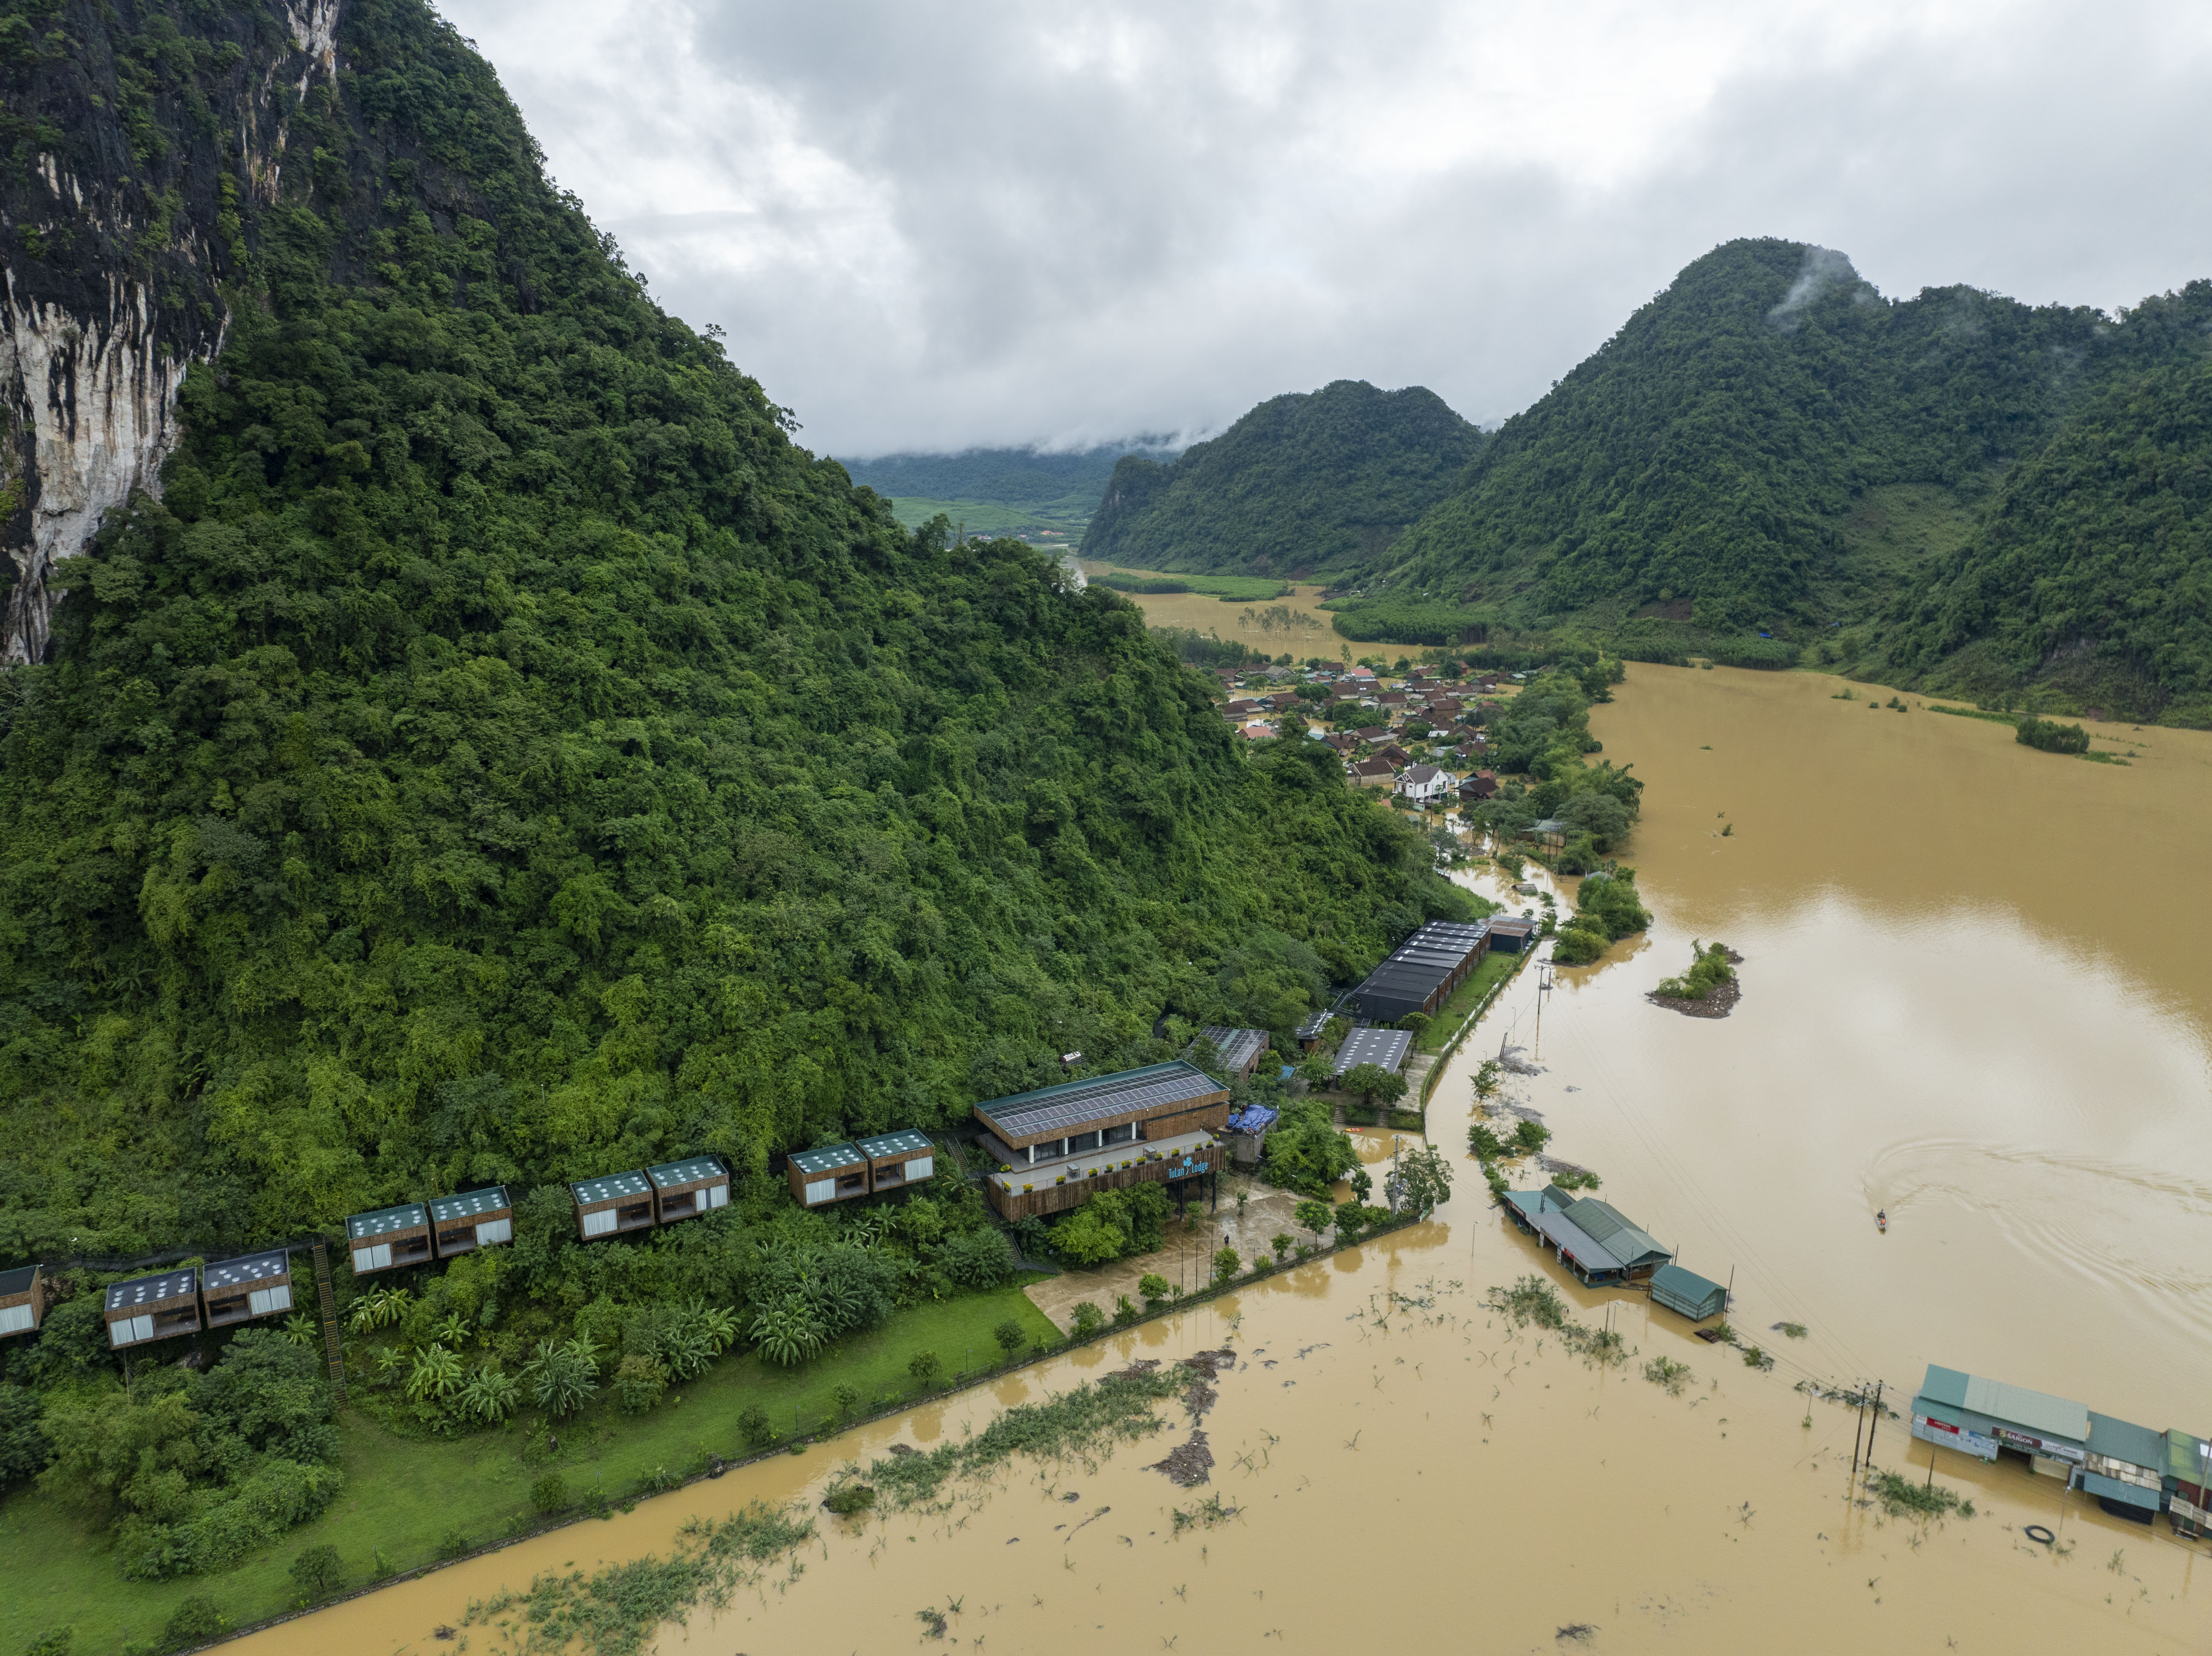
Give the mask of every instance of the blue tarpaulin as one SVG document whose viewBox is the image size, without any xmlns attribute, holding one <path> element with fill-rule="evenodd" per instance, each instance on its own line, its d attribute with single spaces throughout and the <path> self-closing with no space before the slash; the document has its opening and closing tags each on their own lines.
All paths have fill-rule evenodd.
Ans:
<svg viewBox="0 0 2212 1656">
<path fill-rule="evenodd" d="M 1272 1126 L 1279 1119 L 1279 1112 L 1273 1107 L 1254 1105 L 1232 1113 L 1228 1120 L 1228 1131 L 1234 1132 L 1257 1132 Z"/>
</svg>

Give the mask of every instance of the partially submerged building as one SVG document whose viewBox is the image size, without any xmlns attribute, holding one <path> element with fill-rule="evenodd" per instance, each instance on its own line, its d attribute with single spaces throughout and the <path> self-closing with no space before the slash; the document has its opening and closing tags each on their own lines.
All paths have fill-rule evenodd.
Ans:
<svg viewBox="0 0 2212 1656">
<path fill-rule="evenodd" d="M 201 1291 L 208 1328 L 213 1330 L 260 1318 L 289 1313 L 295 1307 L 289 1253 L 282 1249 L 213 1264 L 201 1268 Z"/>
<path fill-rule="evenodd" d="M 1536 1235 L 1553 1248 L 1559 1259 L 1587 1284 L 1623 1283 L 1650 1277 L 1672 1261 L 1672 1253 L 1602 1200 L 1577 1197 L 1555 1184 L 1540 1192 L 1508 1192 L 1500 1203 L 1523 1233 Z"/>
<path fill-rule="evenodd" d="M 2087 1459 L 2090 1411 L 2081 1404 L 1931 1364 L 1913 1404 L 1912 1437 L 1995 1462 L 2006 1451 L 2025 1457 L 2033 1471 L 2072 1483 Z"/>
<path fill-rule="evenodd" d="M 358 1277 L 428 1261 L 432 1256 L 428 1214 L 422 1204 L 409 1203 L 349 1216 L 345 1222 L 353 1272 Z"/>
<path fill-rule="evenodd" d="M 985 1182 L 993 1206 L 1006 1218 L 1044 1215 L 1079 1206 L 1097 1191 L 1144 1182 L 1176 1183 L 1218 1173 L 1224 1151 L 1218 1136 L 1228 1125 L 1228 1089 L 1197 1067 L 1181 1059 L 1108 1076 L 1071 1082 L 975 1105 L 984 1150 L 1000 1167 Z"/>
<path fill-rule="evenodd" d="M 1232 1162 L 1242 1165 L 1255 1165 L 1263 1155 L 1265 1137 L 1280 1117 L 1277 1107 L 1254 1104 L 1231 1113 L 1226 1125 Z"/>
<path fill-rule="evenodd" d="M 106 1289 L 104 1309 L 112 1350 L 182 1335 L 197 1333 L 201 1327 L 198 1268 L 188 1267 L 114 1283 Z"/>
<path fill-rule="evenodd" d="M 1487 922 L 1486 944 L 1491 951 L 1517 954 L 1528 947 L 1538 929 L 1538 922 L 1528 917 L 1492 916 Z"/>
<path fill-rule="evenodd" d="M 586 1240 L 650 1228 L 656 1223 L 652 1183 L 641 1170 L 630 1170 L 573 1182 L 570 1186 L 580 1236 Z"/>
<path fill-rule="evenodd" d="M 0 1338 L 37 1330 L 43 1321 L 45 1285 L 41 1265 L 34 1264 L 0 1273 Z"/>
<path fill-rule="evenodd" d="M 1729 1295 L 1726 1287 L 1668 1262 L 1656 1266 L 1650 1277 L 1650 1295 L 1652 1301 L 1698 1323 L 1726 1312 Z"/>
<path fill-rule="evenodd" d="M 428 1204 L 436 1254 L 441 1260 L 511 1241 L 513 1237 L 512 1200 L 505 1186 L 494 1186 L 434 1199 Z"/>
<path fill-rule="evenodd" d="M 2166 1504 L 2165 1472 L 2167 1453 L 2166 1435 L 2091 1410 L 2081 1475 L 2081 1483 L 2107 1513 L 2147 1524 Z"/>
<path fill-rule="evenodd" d="M 656 1221 L 663 1225 L 728 1205 L 731 1176 L 720 1160 L 711 1156 L 700 1156 L 675 1162 L 648 1167 L 645 1172 L 653 1188 Z"/>
<path fill-rule="evenodd" d="M 870 1190 L 868 1158 L 857 1146 L 848 1142 L 792 1154 L 787 1159 L 787 1172 L 793 1194 L 803 1207 L 814 1208 L 867 1195 Z"/>
<path fill-rule="evenodd" d="M 2167 1491 L 2170 1522 L 2176 1533 L 2191 1538 L 2202 1538 L 2212 1525 L 2212 1443 L 2185 1431 L 2170 1430 L 2165 1435 L 2166 1453 L 2164 1482 Z"/>
<path fill-rule="evenodd" d="M 902 1189 L 933 1179 L 934 1174 L 934 1144 L 920 1131 L 910 1128 L 860 1139 L 856 1146 L 867 1162 L 869 1186 L 872 1192 L 887 1192 Z"/>
<path fill-rule="evenodd" d="M 1362 1018 L 1376 1024 L 1395 1023 L 1413 1012 L 1432 1016 L 1478 965 L 1486 951 L 1492 920 L 1470 922 L 1432 921 L 1423 925 L 1381 962 L 1348 998 L 1348 1006 Z"/>
</svg>

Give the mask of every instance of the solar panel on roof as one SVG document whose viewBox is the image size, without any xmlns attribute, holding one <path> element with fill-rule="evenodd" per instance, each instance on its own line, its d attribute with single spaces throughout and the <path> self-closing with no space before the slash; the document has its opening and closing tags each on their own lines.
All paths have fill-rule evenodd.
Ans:
<svg viewBox="0 0 2212 1656">
<path fill-rule="evenodd" d="M 203 1267 L 202 1278 L 204 1288 L 211 1292 L 289 1274 L 289 1254 L 279 1251 L 220 1263 Z"/>
<path fill-rule="evenodd" d="M 927 1136 L 916 1130 L 904 1129 L 859 1141 L 859 1149 L 871 1161 L 883 1160 L 899 1156 L 930 1152 L 933 1147 Z"/>
<path fill-rule="evenodd" d="M 1076 1083 L 977 1105 L 977 1110 L 1006 1137 L 1055 1137 L 1102 1118 L 1216 1095 L 1222 1090 L 1218 1083 L 1191 1065 L 1179 1061 Z"/>
</svg>

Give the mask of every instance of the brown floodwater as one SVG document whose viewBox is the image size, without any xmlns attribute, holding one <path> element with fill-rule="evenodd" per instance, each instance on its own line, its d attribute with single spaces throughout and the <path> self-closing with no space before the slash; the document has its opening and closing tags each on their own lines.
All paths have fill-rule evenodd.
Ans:
<svg viewBox="0 0 2212 1656">
<path fill-rule="evenodd" d="M 1339 657 L 1346 642 L 1333 630 L 1333 616 L 1316 607 L 1324 588 L 1317 584 L 1296 585 L 1291 596 L 1271 601 L 1224 600 L 1200 593 L 1159 594 L 1124 594 L 1144 610 L 1149 625 L 1188 628 L 1275 655 Z M 1260 613 L 1273 608 L 1288 609 L 1295 618 L 1289 628 L 1263 627 L 1259 621 Z M 1091 576 L 1123 566 L 1087 561 L 1081 567 Z M 1360 646 L 1353 652 L 1361 654 L 1372 646 Z"/>
<path fill-rule="evenodd" d="M 976 1428 L 995 1411 L 1141 1357 L 1234 1346 L 1205 1426 L 1216 1463 L 1209 1487 L 1181 1491 L 1148 1467 L 1190 1429 L 1172 1407 L 1158 1437 L 1090 1465 L 1015 1463 L 939 1513 L 839 1520 L 725 1613 L 662 1630 L 663 1652 L 815 1653 L 933 1647 L 917 1611 L 948 1611 L 946 1642 L 1000 1651 L 1431 1647 L 1490 1651 L 2178 1651 L 2205 1648 L 2197 1549 L 2112 1517 L 2024 1469 L 1936 1455 L 1934 1481 L 1973 1499 L 1978 1515 L 1922 1526 L 1850 1499 L 1854 1414 L 1796 1386 L 1878 1378 L 1906 1398 L 1929 1360 L 2061 1393 L 2154 1428 L 2212 1426 L 2197 1379 L 2212 1350 L 2212 1136 L 2205 1133 L 2212 1010 L 2203 850 L 2212 813 L 2212 737 L 2107 727 L 2143 744 L 2134 767 L 2100 766 L 2021 749 L 1999 725 L 1829 701 L 1833 680 L 1638 667 L 1596 728 L 1650 785 L 1633 852 L 1655 925 L 1538 1002 L 1527 972 L 1445 1073 L 1429 1119 L 1434 1143 L 1461 1144 L 1475 1061 L 1510 1040 L 1540 1072 L 1510 1077 L 1511 1097 L 1546 1115 L 1558 1154 L 1601 1171 L 1606 1194 L 1711 1277 L 1735 1278 L 1735 1323 L 1779 1358 L 1762 1374 L 1632 1295 L 1583 1291 L 1488 1210 L 1471 1162 L 1434 1222 L 1322 1259 L 982 1390 L 256 1635 L 258 1650 L 386 1653 L 519 1649 L 511 1635 L 464 1621 L 470 1599 L 560 1570 L 665 1551 L 684 1520 L 762 1499 L 814 1502 L 832 1465 Z M 1636 1355 L 1602 1371 L 1484 1309 L 1484 1291 L 1534 1271 L 1547 1273 L 1586 1322 L 1613 1320 Z M 1722 938 L 1744 955 L 1742 1003 L 1727 1020 L 1692 1020 L 1647 1004 L 1644 991 L 1686 962 L 1692 937 Z M 1929 1453 L 1892 1419 L 1879 1428 L 1876 1461 L 1928 1477 Z M 1680 1396 L 1642 1377 L 1655 1355 L 1692 1369 Z M 1212 1495 L 1230 1513 L 1178 1533 L 1171 1514 Z M 1388 1156 L 1389 1135 L 1368 1133 L 1362 1156 Z"/>
</svg>

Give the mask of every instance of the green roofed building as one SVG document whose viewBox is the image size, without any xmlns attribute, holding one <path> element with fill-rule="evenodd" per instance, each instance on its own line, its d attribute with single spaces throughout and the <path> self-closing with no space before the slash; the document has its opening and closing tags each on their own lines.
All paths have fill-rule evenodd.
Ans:
<svg viewBox="0 0 2212 1656">
<path fill-rule="evenodd" d="M 2167 1453 L 2165 1435 L 2091 1410 L 2082 1473 L 2082 1485 L 2109 1513 L 2145 1522 L 2165 1507 L 2164 1476 Z"/>
<path fill-rule="evenodd" d="M 1656 1266 L 1650 1279 L 1650 1295 L 1654 1303 L 1663 1306 L 1696 1322 L 1723 1313 L 1727 1309 L 1728 1290 L 1722 1285 L 1668 1262 Z"/>
<path fill-rule="evenodd" d="M 868 1159 L 854 1144 L 843 1142 L 790 1155 L 787 1163 L 787 1178 L 794 1198 L 804 1207 L 813 1208 L 866 1196 L 869 1192 Z"/>
<path fill-rule="evenodd" d="M 858 1140 L 857 1149 L 868 1162 L 870 1188 L 877 1192 L 897 1190 L 934 1177 L 934 1145 L 924 1133 L 909 1128 Z"/>
<path fill-rule="evenodd" d="M 581 1237 L 589 1240 L 651 1228 L 655 1222 L 652 1183 L 642 1171 L 630 1170 L 573 1183 L 571 1188 Z"/>
<path fill-rule="evenodd" d="M 346 1225 L 353 1273 L 359 1277 L 425 1262 L 431 1258 L 432 1247 L 428 1211 L 422 1204 L 409 1203 L 349 1216 Z"/>
<path fill-rule="evenodd" d="M 1913 1404 L 1912 1436 L 1993 1462 L 2006 1450 L 2026 1455 L 2035 1472 L 2071 1482 L 2087 1458 L 2090 1420 L 2088 1410 L 2079 1403 L 1930 1364 Z"/>
<path fill-rule="evenodd" d="M 2189 1538 L 2201 1538 L 2212 1525 L 2212 1443 L 2181 1430 L 2169 1430 L 2166 1435 L 2165 1483 L 2169 1486 L 2169 1519 L 2176 1532 Z"/>
</svg>

